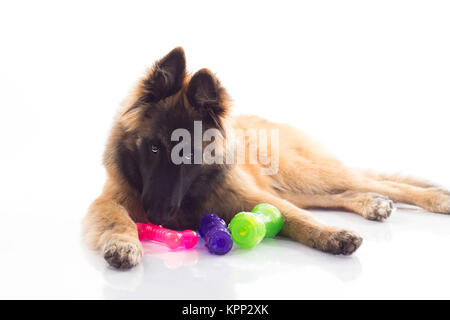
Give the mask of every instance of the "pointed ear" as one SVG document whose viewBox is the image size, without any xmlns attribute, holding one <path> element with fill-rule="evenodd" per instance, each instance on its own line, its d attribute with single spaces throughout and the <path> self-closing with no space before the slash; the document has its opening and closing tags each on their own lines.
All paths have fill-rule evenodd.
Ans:
<svg viewBox="0 0 450 320">
<path fill-rule="evenodd" d="M 181 89 L 185 77 L 186 71 L 185 72 L 186 66 L 185 54 L 182 47 L 177 47 L 160 60 L 155 63 L 147 78 L 143 82 L 145 93 L 144 99 L 150 102 L 155 102 L 174 94 Z"/>
<path fill-rule="evenodd" d="M 223 88 L 218 80 L 210 70 L 206 69 L 202 69 L 194 74 L 189 83 L 186 95 L 188 100 L 191 105 L 204 119 L 209 118 L 215 123 L 218 124 L 217 122 L 221 116 L 225 115 L 228 107 L 227 102 L 228 98 L 225 89 Z"/>
</svg>

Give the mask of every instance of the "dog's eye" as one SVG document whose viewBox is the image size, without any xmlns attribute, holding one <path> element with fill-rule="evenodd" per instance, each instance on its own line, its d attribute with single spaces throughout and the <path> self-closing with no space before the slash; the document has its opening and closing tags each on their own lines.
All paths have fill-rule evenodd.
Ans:
<svg viewBox="0 0 450 320">
<path fill-rule="evenodd" d="M 153 153 L 157 153 L 159 151 L 159 147 L 155 145 L 153 145 L 151 146 L 151 150 Z"/>
</svg>

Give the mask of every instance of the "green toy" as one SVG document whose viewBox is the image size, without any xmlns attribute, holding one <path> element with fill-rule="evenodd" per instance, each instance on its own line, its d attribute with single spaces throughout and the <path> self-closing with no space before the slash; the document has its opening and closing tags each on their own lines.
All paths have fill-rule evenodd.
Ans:
<svg viewBox="0 0 450 320">
<path fill-rule="evenodd" d="M 259 204 L 254 207 L 251 212 L 241 212 L 236 214 L 231 221 L 229 225 L 233 240 L 238 246 L 245 248 L 252 248 L 260 242 L 264 238 L 272 238 L 280 231 L 283 225 L 283 219 L 279 210 L 275 207 L 269 204 L 263 203 L 264 204 Z"/>
</svg>

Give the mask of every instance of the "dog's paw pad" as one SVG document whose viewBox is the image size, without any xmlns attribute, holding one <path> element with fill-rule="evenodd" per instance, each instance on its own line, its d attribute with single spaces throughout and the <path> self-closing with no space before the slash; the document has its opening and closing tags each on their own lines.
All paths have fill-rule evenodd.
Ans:
<svg viewBox="0 0 450 320">
<path fill-rule="evenodd" d="M 380 195 L 371 195 L 370 199 L 367 202 L 364 207 L 363 215 L 366 219 L 378 221 L 382 221 L 387 219 L 395 209 L 394 202 L 387 197 Z"/>
<path fill-rule="evenodd" d="M 348 231 L 344 230 L 342 231 L 334 232 L 327 241 L 325 247 L 325 251 L 333 254 L 340 255 L 338 254 L 346 255 L 350 255 L 358 249 L 362 243 L 362 238 L 358 234 Z"/>
<path fill-rule="evenodd" d="M 141 245 L 136 241 L 132 241 L 112 240 L 107 243 L 104 248 L 103 253 L 105 260 L 112 266 L 119 269 L 128 269 L 133 267 L 137 265 L 141 260 L 143 254 L 143 250 Z"/>
</svg>

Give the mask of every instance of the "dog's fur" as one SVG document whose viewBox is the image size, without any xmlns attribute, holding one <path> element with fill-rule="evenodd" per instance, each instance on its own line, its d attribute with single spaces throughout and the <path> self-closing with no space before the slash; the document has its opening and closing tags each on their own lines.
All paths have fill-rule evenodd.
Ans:
<svg viewBox="0 0 450 320">
<path fill-rule="evenodd" d="M 185 56 L 182 48 L 176 48 L 156 63 L 137 84 L 120 111 L 112 128 L 104 156 L 104 162 L 107 172 L 107 179 L 101 196 L 93 202 L 83 222 L 84 236 L 91 247 L 101 251 L 107 261 L 113 266 L 119 268 L 129 268 L 139 263 L 144 252 L 139 240 L 135 223 L 148 221 L 176 229 L 196 229 L 203 214 L 212 212 L 217 213 L 228 222 L 238 211 L 249 211 L 256 204 L 265 202 L 275 205 L 283 213 L 284 225 L 281 233 L 308 246 L 334 254 L 351 255 L 361 244 L 362 238 L 353 232 L 319 223 L 304 208 L 337 208 L 355 212 L 367 219 L 380 221 L 389 217 L 394 208 L 393 201 L 413 204 L 438 213 L 450 213 L 450 193 L 425 182 L 401 176 L 393 176 L 352 170 L 325 152 L 314 142 L 303 133 L 287 125 L 274 123 L 252 116 L 229 117 L 230 102 L 227 93 L 213 74 L 205 68 L 192 75 L 186 73 Z M 174 144 L 170 139 L 171 132 L 177 128 L 185 128 L 192 131 L 194 120 L 202 120 L 203 130 L 216 127 L 222 134 L 221 139 L 233 140 L 232 129 L 278 129 L 280 138 L 279 147 L 279 171 L 273 175 L 260 175 L 261 165 L 213 164 L 174 165 L 170 160 L 170 151 Z M 248 139 L 244 146 L 248 148 Z"/>
</svg>

